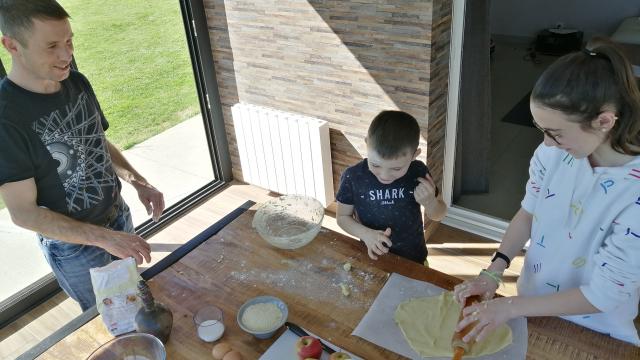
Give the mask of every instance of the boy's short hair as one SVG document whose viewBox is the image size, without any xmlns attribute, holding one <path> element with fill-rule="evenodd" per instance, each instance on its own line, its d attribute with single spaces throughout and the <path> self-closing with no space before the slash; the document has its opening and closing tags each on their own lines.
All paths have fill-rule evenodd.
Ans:
<svg viewBox="0 0 640 360">
<path fill-rule="evenodd" d="M 419 146 L 420 129 L 417 120 L 412 116 L 406 112 L 394 110 L 386 110 L 378 114 L 373 120 L 369 127 L 367 135 L 367 145 L 373 149 L 384 159 L 394 159 L 407 153 L 413 154 Z"/>
<path fill-rule="evenodd" d="M 16 39 L 22 46 L 27 47 L 27 32 L 32 29 L 34 19 L 41 19 L 39 20 L 49 19 L 62 20 L 70 17 L 63 7 L 57 2 L 53 0 L 0 0 L 0 30 L 3 35 Z"/>
</svg>

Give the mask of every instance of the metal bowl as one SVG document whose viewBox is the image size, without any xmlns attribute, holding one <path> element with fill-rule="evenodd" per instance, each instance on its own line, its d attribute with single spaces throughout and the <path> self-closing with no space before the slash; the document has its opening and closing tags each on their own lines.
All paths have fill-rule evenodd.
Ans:
<svg viewBox="0 0 640 360">
<path fill-rule="evenodd" d="M 165 347 L 159 339 L 151 335 L 144 333 L 132 333 L 117 337 L 102 345 L 89 356 L 86 360 L 111 360 L 134 359 L 162 360 L 166 360 L 166 354 Z"/>
<path fill-rule="evenodd" d="M 283 249 L 296 249 L 306 245 L 312 241 L 321 229 L 321 225 L 324 214 L 324 209 L 321 203 L 314 198 L 302 195 L 285 195 L 271 200 L 261 205 L 256 212 L 253 219 L 253 226 L 264 240 L 274 246 Z"/>
<path fill-rule="evenodd" d="M 272 296 L 258 296 L 247 301 L 241 306 L 237 314 L 237 322 L 241 329 L 248 333 L 253 335 L 257 338 L 262 339 L 267 339 L 272 337 L 276 332 L 286 321 L 288 317 L 288 307 L 283 301 L 276 297 Z M 278 307 L 282 314 L 280 321 L 271 329 L 264 331 L 255 331 L 247 327 L 242 321 L 243 314 L 249 306 L 261 303 L 273 303 Z"/>
</svg>

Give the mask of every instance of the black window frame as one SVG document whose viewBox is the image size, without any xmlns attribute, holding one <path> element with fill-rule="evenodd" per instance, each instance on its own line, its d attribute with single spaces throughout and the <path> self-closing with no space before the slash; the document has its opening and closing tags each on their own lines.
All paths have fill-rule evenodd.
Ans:
<svg viewBox="0 0 640 360">
<path fill-rule="evenodd" d="M 171 223 L 202 203 L 224 187 L 232 180 L 231 161 L 226 135 L 221 103 L 217 83 L 204 5 L 203 0 L 179 0 L 184 26 L 187 43 L 189 50 L 202 117 L 205 124 L 205 133 L 212 162 L 214 180 L 201 187 L 165 210 L 159 221 L 155 222 L 149 219 L 136 227 L 136 233 L 146 238 L 160 231 Z M 0 303 L 0 330 L 20 317 L 57 294 L 61 289 L 53 274 L 49 273 L 23 290 Z M 0 78 L 6 76 L 5 68 L 0 60 Z"/>
</svg>

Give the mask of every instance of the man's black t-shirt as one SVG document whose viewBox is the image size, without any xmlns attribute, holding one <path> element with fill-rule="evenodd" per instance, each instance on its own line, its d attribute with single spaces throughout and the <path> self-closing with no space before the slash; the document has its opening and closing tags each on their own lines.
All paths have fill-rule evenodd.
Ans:
<svg viewBox="0 0 640 360">
<path fill-rule="evenodd" d="M 368 168 L 367 158 L 359 163 L 346 169 L 342 176 L 339 190 L 336 196 L 336 200 L 341 203 L 354 206 L 354 211 L 360 223 L 372 229 L 383 231 L 387 228 L 391 228 L 391 252 L 422 264 L 426 258 L 427 254 L 424 238 L 422 217 L 420 204 L 415 201 L 413 192 L 418 183 L 417 178 L 426 176 L 428 170 L 425 164 L 420 161 L 414 160 L 410 165 L 406 174 L 390 184 L 381 184 Z"/>
<path fill-rule="evenodd" d="M 121 185 L 113 169 L 104 132 L 109 127 L 92 88 L 87 79 L 80 72 L 71 71 L 69 77 L 61 82 L 61 90 L 51 94 L 34 93 L 19 86 L 7 78 L 0 81 L 0 184 L 34 178 L 37 188 L 37 204 L 81 221 L 100 225 L 111 212 L 118 197 Z"/>
</svg>

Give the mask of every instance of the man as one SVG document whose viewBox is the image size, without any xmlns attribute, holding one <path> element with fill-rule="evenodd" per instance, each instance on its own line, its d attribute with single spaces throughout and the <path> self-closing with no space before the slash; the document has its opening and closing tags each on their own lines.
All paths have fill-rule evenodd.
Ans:
<svg viewBox="0 0 640 360">
<path fill-rule="evenodd" d="M 54 0 L 0 0 L 0 25 L 2 46 L 11 54 L 12 66 L 10 73 L 0 83 L 0 193 L 15 225 L 37 232 L 41 248 L 62 288 L 86 310 L 96 303 L 88 272 L 90 268 L 104 266 L 116 258 L 134 257 L 138 264 L 150 260 L 150 245 L 135 233 L 128 208 L 120 195 L 121 185 L 118 177 L 131 184 L 137 191 L 140 199 L 154 219 L 158 220 L 164 208 L 163 195 L 146 181 L 127 161 L 119 150 L 105 139 L 104 131 L 109 127 L 91 86 L 83 75 L 70 69 L 73 54 L 72 33 L 67 12 Z"/>
</svg>

